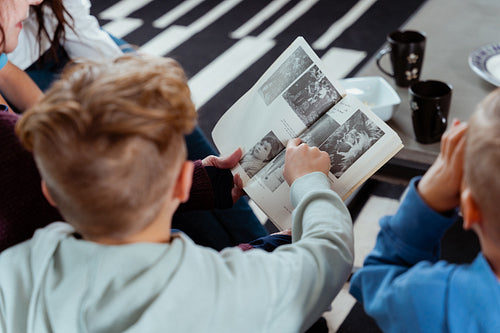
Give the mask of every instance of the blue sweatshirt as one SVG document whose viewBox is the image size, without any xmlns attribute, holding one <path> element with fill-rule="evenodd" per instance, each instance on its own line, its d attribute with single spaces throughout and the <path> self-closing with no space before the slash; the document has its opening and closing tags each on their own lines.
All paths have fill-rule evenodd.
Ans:
<svg viewBox="0 0 500 333">
<path fill-rule="evenodd" d="M 457 265 L 439 261 L 440 241 L 445 232 L 457 219 L 456 213 L 449 217 L 439 214 L 426 205 L 419 195 L 416 188 L 418 178 L 411 181 L 409 190 L 398 211 L 394 216 L 380 219 L 381 229 L 374 249 L 365 260 L 364 267 L 353 276 L 350 287 L 351 294 L 362 303 L 367 313 L 374 318 L 381 329 L 386 332 L 500 332 L 500 284 L 483 255 L 479 254 L 471 265 Z"/>
</svg>

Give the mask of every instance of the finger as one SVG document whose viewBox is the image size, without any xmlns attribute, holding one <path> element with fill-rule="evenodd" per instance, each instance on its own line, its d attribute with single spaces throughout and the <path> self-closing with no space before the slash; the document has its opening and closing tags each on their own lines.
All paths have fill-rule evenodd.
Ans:
<svg viewBox="0 0 500 333">
<path fill-rule="evenodd" d="M 291 236 L 292 234 L 292 233 L 291 229 L 287 229 L 285 230 L 273 233 L 270 235 L 286 235 Z"/>
<path fill-rule="evenodd" d="M 450 154 L 453 154 L 456 148 L 460 141 L 464 138 L 467 128 L 467 123 L 461 123 L 452 129 L 447 137 L 448 144 L 447 148 Z"/>
<path fill-rule="evenodd" d="M 244 196 L 246 193 L 241 189 L 239 189 L 233 188 L 231 192 L 232 200 L 234 205 L 242 196 Z"/>
<path fill-rule="evenodd" d="M 295 147 L 299 145 L 301 143 L 301 139 L 299 138 L 293 138 L 295 139 L 290 139 L 287 144 L 287 148 Z"/>
<path fill-rule="evenodd" d="M 441 140 L 441 153 L 446 156 L 451 152 L 452 152 L 459 140 L 464 134 L 467 128 L 467 123 L 462 123 L 458 121 L 458 123 L 454 122 L 453 126 L 444 134 Z"/>
<path fill-rule="evenodd" d="M 218 157 L 213 155 L 212 155 L 205 157 L 202 161 L 202 165 L 205 166 L 215 166 L 216 161 Z"/>
<path fill-rule="evenodd" d="M 232 168 L 237 164 L 241 157 L 242 153 L 242 152 L 241 148 L 237 148 L 231 155 L 224 157 L 220 157 L 212 155 L 208 156 L 202 160 L 202 165 L 205 166 L 213 166 L 222 169 L 228 169 Z"/>
<path fill-rule="evenodd" d="M 233 178 L 234 185 L 231 191 L 232 201 L 233 199 L 233 204 L 241 198 L 245 193 L 243 189 L 243 183 L 241 178 L 239 174 L 235 174 Z"/>
<path fill-rule="evenodd" d="M 454 153 L 452 162 L 454 166 L 460 173 L 463 168 L 464 164 L 465 148 L 466 141 L 465 136 L 462 136 L 459 141 L 454 150 Z"/>
<path fill-rule="evenodd" d="M 462 131 L 464 127 L 467 127 L 467 122 L 462 122 L 459 120 L 455 119 L 453 122 L 452 127 L 451 125 L 443 135 L 443 137 L 452 135 L 457 132 Z"/>
<path fill-rule="evenodd" d="M 242 152 L 241 148 L 237 148 L 231 155 L 224 157 L 220 157 L 215 160 L 215 166 L 221 169 L 226 169 L 233 168 L 238 162 L 241 158 L 242 154 Z"/>
<path fill-rule="evenodd" d="M 238 173 L 234 175 L 233 180 L 235 186 L 239 188 L 243 188 L 243 182 L 240 175 Z"/>
</svg>

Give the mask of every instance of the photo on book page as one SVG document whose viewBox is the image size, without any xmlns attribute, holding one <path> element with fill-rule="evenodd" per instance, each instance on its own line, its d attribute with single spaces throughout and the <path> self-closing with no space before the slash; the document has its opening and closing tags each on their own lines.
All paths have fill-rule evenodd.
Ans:
<svg viewBox="0 0 500 333">
<path fill-rule="evenodd" d="M 270 78 L 263 83 L 258 90 L 266 105 L 270 104 L 293 82 L 308 68 L 314 63 L 301 47 L 298 47 L 278 68 L 270 77 Z"/>
<path fill-rule="evenodd" d="M 303 142 L 325 151 L 329 154 L 332 166 L 328 175 L 331 187 L 344 200 L 361 184 L 401 149 L 403 143 L 394 131 L 371 111 L 369 107 L 354 96 L 346 93 L 345 89 L 331 77 L 332 71 L 324 65 L 303 38 L 298 37 L 278 58 L 246 94 L 240 98 L 219 120 L 212 133 L 214 141 L 221 154 L 229 154 L 239 147 L 245 151 L 239 164 L 232 169 L 232 173 L 238 173 L 241 177 L 245 191 L 280 230 L 290 228 L 293 207 L 290 201 L 290 188 L 283 176 L 286 145 L 289 139 L 300 137 Z"/>
<path fill-rule="evenodd" d="M 285 148 L 285 147 L 272 131 L 271 131 L 263 138 L 246 153 L 242 157 L 239 163 L 246 173 L 251 178 L 258 172 L 281 151 Z"/>
<path fill-rule="evenodd" d="M 379 127 L 362 112 L 358 110 L 343 124 L 334 131 L 327 139 L 324 143 L 318 146 L 319 149 L 330 153 L 331 167 L 330 171 L 336 178 L 340 178 L 345 171 L 352 165 L 372 146 L 373 146 L 384 133 Z"/>
<path fill-rule="evenodd" d="M 338 101 L 342 98 L 339 93 L 325 75 L 317 66 L 313 66 L 283 93 L 283 97 L 292 109 L 303 122 L 308 127 L 317 120 L 321 115 Z"/>
<path fill-rule="evenodd" d="M 322 145 L 336 129 L 340 127 L 340 124 L 331 117 L 327 115 L 325 115 L 317 121 L 300 136 L 302 142 L 314 147 L 318 147 Z M 277 188 L 283 184 L 285 180 L 283 176 L 283 172 L 285 159 L 285 151 L 283 150 L 271 161 L 263 167 L 261 171 L 262 177 L 262 181 L 269 191 L 274 192 Z"/>
</svg>

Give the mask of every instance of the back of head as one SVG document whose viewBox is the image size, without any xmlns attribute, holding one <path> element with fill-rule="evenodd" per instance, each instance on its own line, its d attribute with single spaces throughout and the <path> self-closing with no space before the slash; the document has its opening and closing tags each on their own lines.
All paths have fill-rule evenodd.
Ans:
<svg viewBox="0 0 500 333">
<path fill-rule="evenodd" d="M 500 87 L 487 96 L 479 105 L 469 121 L 469 126 L 466 136 L 467 138 L 465 151 L 464 174 L 465 183 L 469 187 L 474 198 L 480 209 L 484 219 L 491 222 L 499 240 L 500 238 L 500 207 L 498 203 L 500 196 L 500 178 L 497 173 L 500 165 Z"/>
<path fill-rule="evenodd" d="M 70 223 L 86 238 L 109 237 L 119 239 L 141 230 L 154 220 L 158 214 L 186 156 L 184 136 L 195 127 L 196 113 L 183 70 L 174 60 L 166 58 L 146 58 L 125 56 L 115 60 L 101 63 L 84 62 L 70 66 L 47 93 L 43 100 L 27 112 L 18 123 L 17 132 L 23 144 L 33 152 L 42 177 L 45 181 L 49 192 L 64 218 Z"/>
</svg>

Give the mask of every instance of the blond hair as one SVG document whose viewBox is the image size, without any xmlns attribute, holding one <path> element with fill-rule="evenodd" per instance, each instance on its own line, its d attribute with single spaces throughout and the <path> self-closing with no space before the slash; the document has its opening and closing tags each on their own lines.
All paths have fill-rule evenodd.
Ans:
<svg viewBox="0 0 500 333">
<path fill-rule="evenodd" d="M 51 195 L 65 219 L 70 223 L 85 237 L 92 238 L 104 236 L 119 239 L 143 229 L 157 216 L 186 156 L 184 136 L 193 130 L 196 120 L 196 113 L 182 68 L 173 59 L 124 56 L 115 60 L 99 63 L 87 61 L 73 65 L 64 71 L 62 78 L 53 85 L 41 102 L 26 112 L 17 124 L 17 133 L 25 147 L 33 151 L 37 165 Z"/>
<path fill-rule="evenodd" d="M 479 105 L 469 121 L 469 127 L 467 131 L 466 138 L 465 158 L 464 167 L 464 177 L 466 185 L 470 188 L 472 195 L 479 206 L 482 214 L 485 219 L 493 223 L 498 236 L 500 237 L 500 207 L 498 201 L 500 197 L 500 178 L 497 173 L 500 165 L 500 87 L 487 96 Z"/>
</svg>

